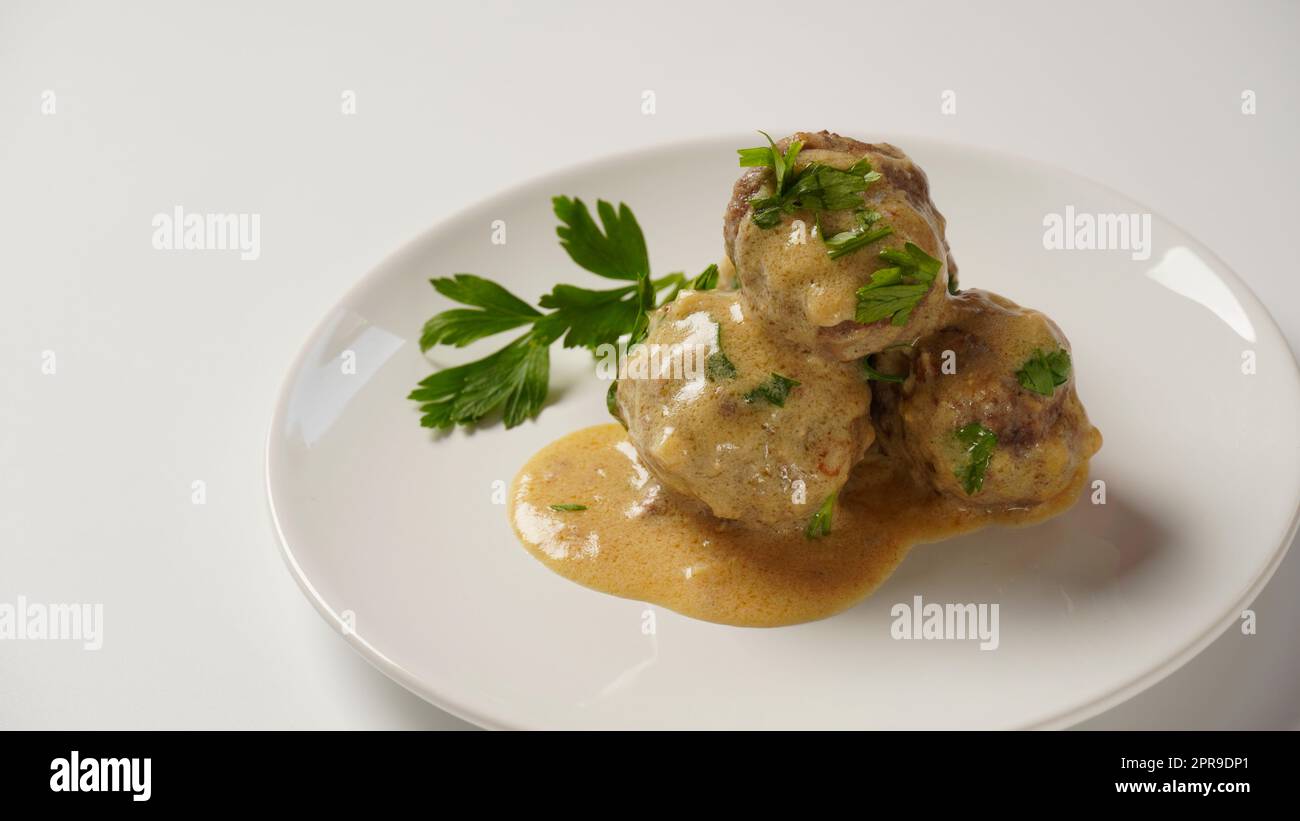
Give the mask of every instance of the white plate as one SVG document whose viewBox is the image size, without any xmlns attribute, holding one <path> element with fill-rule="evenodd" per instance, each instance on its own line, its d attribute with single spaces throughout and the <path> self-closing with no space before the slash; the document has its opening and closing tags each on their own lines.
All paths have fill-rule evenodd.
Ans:
<svg viewBox="0 0 1300 821">
<path fill-rule="evenodd" d="M 734 149 L 755 139 L 743 134 L 618 156 L 569 170 L 500 194 L 421 236 L 364 278 L 315 331 L 286 377 L 268 438 L 267 479 L 273 514 L 291 571 L 318 609 L 378 668 L 426 699 L 468 720 L 492 727 L 830 727 L 835 728 L 1060 727 L 1096 714 L 1170 674 L 1236 621 L 1276 568 L 1296 528 L 1300 481 L 1300 375 L 1273 321 L 1241 281 L 1197 241 L 1153 215 L 1151 258 L 1135 261 L 1129 251 L 1044 250 L 1042 221 L 1048 213 L 1142 213 L 1146 208 L 1072 174 L 998 154 L 925 140 L 896 140 L 928 171 L 965 286 L 991 289 L 1053 316 L 1072 340 L 1080 396 L 1106 440 L 1091 472 L 1106 483 L 1106 505 L 1084 500 L 1065 516 L 1028 530 L 994 529 L 914 550 L 891 579 L 861 606 L 822 622 L 769 630 L 722 627 L 587 590 L 549 572 L 515 542 L 499 490 L 535 450 L 569 431 L 606 420 L 603 392 L 583 352 L 553 352 L 552 402 L 536 422 L 508 432 L 494 428 L 437 439 L 421 428 L 406 392 L 432 369 L 416 345 L 423 320 L 449 305 L 426 283 L 430 277 L 466 271 L 492 277 L 531 300 L 559 281 L 599 285 L 599 279 L 576 269 L 556 243 L 549 197 L 560 193 L 628 202 L 646 231 L 655 272 L 697 271 L 720 255 L 722 211 L 736 173 Z M 927 602 L 999 604 L 1000 647 L 986 652 L 970 641 L 892 640 L 890 608 L 917 595 Z M 475 358 L 496 345 L 485 347 L 434 355 L 439 365 Z M 507 244 L 490 242 L 493 220 L 506 221 Z M 1254 351 L 1257 373 L 1242 373 L 1246 351 Z M 655 632 L 642 630 L 652 609 Z"/>
</svg>

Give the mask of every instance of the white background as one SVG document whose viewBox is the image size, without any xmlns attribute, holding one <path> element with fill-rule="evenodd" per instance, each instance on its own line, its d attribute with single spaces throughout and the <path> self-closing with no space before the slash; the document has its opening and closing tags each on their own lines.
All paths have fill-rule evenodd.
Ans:
<svg viewBox="0 0 1300 821">
<path fill-rule="evenodd" d="M 1131 195 L 1203 240 L 1247 281 L 1277 318 L 1294 351 L 1300 341 L 1300 288 L 1290 243 L 1297 237 L 1299 10 L 1295 3 L 741 3 L 698 2 L 387 5 L 216 3 L 72 4 L 5 2 L 0 8 L 0 600 L 103 602 L 106 643 L 97 653 L 63 642 L 0 642 L 0 728 L 432 728 L 468 726 L 412 696 L 369 667 L 316 614 L 283 567 L 270 527 L 261 472 L 266 428 L 277 386 L 298 345 L 337 298 L 370 267 L 425 228 L 496 191 L 563 165 L 689 136 L 763 128 L 774 133 L 827 128 L 860 137 L 924 135 L 999 149 L 1066 167 Z M 1294 550 L 1256 604 L 1259 635 L 1230 632 L 1173 677 L 1085 727 L 1296 727 L 1300 722 L 1300 553 Z M 226 252 L 154 251 L 151 217 L 178 204 L 193 212 L 260 212 L 262 255 L 253 263 Z M 940 114 L 940 93 L 957 92 L 957 116 Z M 356 92 L 357 114 L 340 114 L 343 90 Z M 1241 114 L 1244 89 L 1257 93 L 1257 115 Z M 656 114 L 641 114 L 642 91 L 656 92 Z M 191 504 L 193 481 L 206 482 L 207 504 Z M 43 352 L 56 353 L 57 374 L 41 374 Z M 57 114 L 41 114 L 44 91 L 54 91 Z M 1135 397 L 1136 412 L 1167 412 Z"/>
</svg>

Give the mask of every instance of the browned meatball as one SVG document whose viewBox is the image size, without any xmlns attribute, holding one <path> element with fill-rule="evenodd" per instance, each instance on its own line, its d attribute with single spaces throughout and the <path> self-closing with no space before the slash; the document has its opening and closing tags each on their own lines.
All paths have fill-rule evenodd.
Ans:
<svg viewBox="0 0 1300 821">
<path fill-rule="evenodd" d="M 737 181 L 724 218 L 724 245 L 735 266 L 747 302 L 785 336 L 799 344 L 815 346 L 829 356 L 842 360 L 856 359 L 904 338 L 915 338 L 937 326 L 947 294 L 947 283 L 957 272 L 945 239 L 945 220 L 932 203 L 925 173 L 893 145 L 864 143 L 824 131 L 817 133 L 799 132 L 776 143 L 781 152 L 796 138 L 804 144 L 795 165 L 800 170 L 815 162 L 844 171 L 864 157 L 881 176 L 862 196 L 862 209 L 880 214 L 880 225 L 890 225 L 893 233 L 853 253 L 831 259 L 821 239 L 856 227 L 858 217 L 853 210 L 814 213 L 798 210 L 784 217 L 776 227 L 763 228 L 753 221 L 750 199 L 771 194 L 775 183 L 768 168 L 750 168 Z M 893 266 L 879 257 L 881 249 L 903 247 L 908 241 L 942 264 L 924 297 L 911 311 L 904 326 L 894 325 L 888 317 L 863 324 L 856 321 L 857 290 L 871 281 L 873 272 Z M 806 243 L 792 239 L 794 220 L 804 222 Z"/>
<path fill-rule="evenodd" d="M 1033 506 L 1066 491 L 1080 466 L 1100 447 L 1100 435 L 1091 425 L 1076 393 L 1072 369 L 1068 367 L 1069 345 L 1059 328 L 1046 316 L 986 291 L 968 290 L 951 300 L 948 321 L 936 332 L 919 340 L 907 382 L 878 390 L 877 416 L 884 447 L 909 459 L 937 490 L 985 506 Z"/>
<path fill-rule="evenodd" d="M 630 440 L 644 463 L 667 488 L 704 503 L 715 516 L 753 526 L 798 529 L 805 527 L 819 506 L 840 489 L 875 437 L 869 418 L 870 389 L 854 365 L 828 360 L 772 336 L 764 322 L 748 313 L 735 292 L 685 291 L 653 314 L 645 346 L 630 352 L 617 386 L 617 403 Z"/>
</svg>

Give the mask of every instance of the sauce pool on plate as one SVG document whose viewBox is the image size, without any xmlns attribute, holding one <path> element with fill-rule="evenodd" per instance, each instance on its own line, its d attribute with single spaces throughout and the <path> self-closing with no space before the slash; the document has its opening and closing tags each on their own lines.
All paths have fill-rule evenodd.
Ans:
<svg viewBox="0 0 1300 821">
<path fill-rule="evenodd" d="M 1055 516 L 1072 506 L 1086 482 L 1088 462 L 1081 463 L 1064 492 L 1031 508 L 989 510 L 968 506 L 921 485 L 904 466 L 874 450 L 855 468 L 836 505 L 832 532 L 814 540 L 801 534 L 760 529 L 718 519 L 696 503 L 665 490 L 645 468 L 620 424 L 606 424 L 579 430 L 546 446 L 526 463 L 513 483 L 509 511 L 512 527 L 527 550 L 556 573 L 597 591 L 660 605 L 697 619 L 739 626 L 773 627 L 822 619 L 849 608 L 875 590 L 901 562 L 911 545 L 938 541 L 992 524 L 1027 525 Z M 1100 434 L 1092 429 L 1095 447 L 1100 447 Z"/>
</svg>

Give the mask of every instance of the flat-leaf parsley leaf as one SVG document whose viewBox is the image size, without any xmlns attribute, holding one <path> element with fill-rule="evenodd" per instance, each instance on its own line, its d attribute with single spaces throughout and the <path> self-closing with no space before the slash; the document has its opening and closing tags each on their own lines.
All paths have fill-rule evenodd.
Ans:
<svg viewBox="0 0 1300 821">
<path fill-rule="evenodd" d="M 970 423 L 958 429 L 955 434 L 958 441 L 964 449 L 966 462 L 957 469 L 956 474 L 967 494 L 973 495 L 982 489 L 987 469 L 998 440 L 995 432 L 977 423 Z"/>
<path fill-rule="evenodd" d="M 1016 374 L 1019 383 L 1027 389 L 1044 396 L 1051 396 L 1056 388 L 1068 381 L 1071 365 L 1069 353 L 1063 348 L 1059 348 L 1055 351 L 1044 354 L 1039 348 L 1035 350 Z"/>
<path fill-rule="evenodd" d="M 870 283 L 858 289 L 855 320 L 863 325 L 889 318 L 893 326 L 905 325 L 912 311 L 926 296 L 942 264 L 913 243 L 906 242 L 903 249 L 886 249 L 880 252 L 879 258 L 894 265 L 873 272 Z"/>
</svg>

